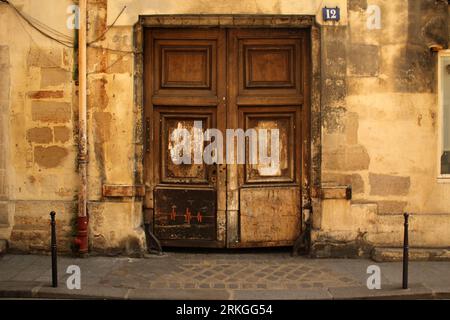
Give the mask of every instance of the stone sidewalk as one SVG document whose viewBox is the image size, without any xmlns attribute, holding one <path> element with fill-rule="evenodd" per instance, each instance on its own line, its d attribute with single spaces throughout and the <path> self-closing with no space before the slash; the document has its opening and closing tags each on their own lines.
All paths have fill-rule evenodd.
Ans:
<svg viewBox="0 0 450 320">
<path fill-rule="evenodd" d="M 377 299 L 450 298 L 450 262 L 410 262 L 409 290 L 401 290 L 402 264 L 397 262 L 377 263 L 369 260 L 313 259 L 302 257 L 291 257 L 287 251 L 271 251 L 273 252 L 207 253 L 168 252 L 162 256 L 150 255 L 142 259 L 119 257 L 90 257 L 86 259 L 59 257 L 58 263 L 59 279 L 59 288 L 51 288 L 50 256 L 26 255 L 6 255 L 0 258 L 0 297 L 5 298 L 134 299 L 164 299 L 185 300 L 208 299 L 218 300 L 303 299 Z M 67 277 L 66 270 L 69 265 L 78 265 L 81 270 L 81 290 L 69 290 L 66 286 Z M 378 265 L 381 270 L 381 290 L 367 290 L 366 282 L 369 275 L 366 268 L 371 265 Z"/>
</svg>

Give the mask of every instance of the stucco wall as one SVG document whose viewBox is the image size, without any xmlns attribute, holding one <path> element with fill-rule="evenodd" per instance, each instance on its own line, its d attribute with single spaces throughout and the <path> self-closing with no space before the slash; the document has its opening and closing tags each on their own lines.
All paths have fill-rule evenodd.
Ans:
<svg viewBox="0 0 450 320">
<path fill-rule="evenodd" d="M 2 119 L 9 119 L 1 129 L 9 127 L 9 133 L 1 144 L 2 156 L 6 157 L 6 170 L 0 169 L 4 190 L 8 190 L 7 197 L 2 195 L 0 206 L 1 221 L 9 221 L 0 226 L 1 237 L 8 239 L 11 250 L 38 251 L 49 249 L 49 211 L 57 211 L 59 251 L 70 251 L 77 207 L 78 178 L 77 169 L 77 131 L 78 103 L 77 86 L 73 78 L 74 67 L 73 58 L 74 51 L 44 37 L 21 21 L 10 7 L 0 4 L 0 12 L 2 24 L 0 42 L 2 58 L 0 66 L 6 73 L 1 82 L 2 94 Z M 90 244 L 93 251 L 112 252 L 143 247 L 142 214 L 139 206 L 135 207 L 132 198 L 121 201 L 109 201 L 102 198 L 102 184 L 109 182 L 116 184 L 134 184 L 134 157 L 133 144 L 135 125 L 133 109 L 133 56 L 91 47 L 88 52 L 89 110 L 89 180 Z M 12 1 L 19 9 L 64 34 L 73 37 L 75 32 L 65 27 L 70 14 L 67 10 L 72 1 L 41 0 L 39 7 L 36 1 Z M 89 42 L 96 39 L 106 30 L 106 4 L 102 1 L 90 1 L 89 12 Z M 120 49 L 131 48 L 132 38 L 132 28 L 116 28 L 107 34 L 106 46 Z M 103 46 L 103 42 L 97 42 L 94 46 Z M 3 179 L 5 172 L 8 176 L 7 180 Z"/>
<path fill-rule="evenodd" d="M 91 249 L 102 252 L 140 249 L 144 247 L 141 200 L 130 197 L 115 199 L 102 197 L 102 184 L 132 185 L 139 182 L 141 170 L 139 148 L 142 143 L 142 127 L 135 99 L 134 80 L 134 54 L 125 52 L 133 50 L 133 25 L 141 14 L 316 14 L 320 25 L 322 61 L 321 69 L 322 149 L 321 169 L 323 184 L 353 185 L 353 200 L 337 199 L 324 200 L 315 208 L 313 238 L 317 255 L 347 254 L 341 244 L 357 248 L 352 254 L 362 254 L 367 246 L 399 246 L 401 241 L 402 211 L 414 212 L 411 222 L 411 243 L 418 246 L 448 247 L 450 243 L 450 184 L 437 182 L 437 134 L 436 55 L 429 52 L 427 45 L 440 37 L 439 21 L 447 19 L 446 1 L 432 1 L 374 0 L 369 2 L 381 8 L 382 25 L 380 30 L 367 30 L 367 0 L 325 1 L 322 6 L 340 5 L 343 19 L 338 24 L 320 22 L 320 1 L 201 1 L 125 1 L 89 0 L 89 41 L 98 39 L 126 4 L 126 9 L 114 27 L 107 32 L 105 38 L 91 46 L 88 51 L 89 93 L 89 200 Z M 5 27 L 0 29 L 0 70 L 5 76 L 0 81 L 1 129 L 10 135 L 2 136 L 0 151 L 5 160 L 0 168 L 0 191 L 0 237 L 9 238 L 12 249 L 29 250 L 45 250 L 49 244 L 48 212 L 55 209 L 58 213 L 60 244 L 69 251 L 72 219 L 76 214 L 77 178 L 76 130 L 77 110 L 77 87 L 72 79 L 73 65 L 72 50 L 45 38 L 24 25 L 27 32 L 11 9 L 1 3 L 0 20 Z M 34 0 L 13 1 L 27 13 L 70 36 L 74 33 L 66 28 L 68 1 L 44 0 L 38 6 Z"/>
<path fill-rule="evenodd" d="M 8 225 L 1 228 L 3 237 L 10 239 L 11 246 L 26 250 L 30 249 L 43 250 L 47 249 L 49 236 L 49 212 L 54 209 L 58 211 L 60 245 L 62 250 L 67 249 L 70 231 L 70 220 L 74 212 L 73 201 L 76 196 L 77 183 L 75 170 L 76 158 L 73 121 L 74 115 L 72 106 L 73 88 L 71 80 L 72 74 L 72 50 L 61 46 L 43 37 L 31 29 L 5 4 L 0 4 L 0 19 L 2 26 L 0 33 L 0 44 L 9 55 L 9 59 L 3 61 L 2 76 L 5 71 L 10 81 L 2 81 L 1 85 L 7 99 L 2 108 L 3 124 L 7 131 L 3 138 L 2 158 L 4 157 L 6 178 L 3 183 L 9 211 Z M 70 34 L 65 28 L 66 18 L 65 12 L 70 1 L 44 1 L 39 4 L 34 1 L 14 1 L 18 8 L 60 30 L 66 34 Z"/>
<path fill-rule="evenodd" d="M 447 2 L 423 1 L 369 1 L 381 7 L 382 21 L 381 30 L 369 30 L 365 28 L 367 1 L 349 1 L 348 26 L 343 28 L 323 27 L 324 57 L 322 95 L 323 132 L 322 137 L 322 183 L 352 184 L 353 200 L 323 200 L 321 217 L 315 220 L 316 231 L 312 234 L 318 254 L 346 254 L 345 248 L 340 253 L 341 244 L 353 240 L 355 247 L 364 247 L 363 243 L 380 246 L 400 246 L 402 238 L 403 211 L 414 213 L 411 219 L 411 245 L 420 247 L 437 246 L 448 247 L 450 243 L 450 184 L 437 182 L 437 148 L 438 118 L 436 75 L 437 55 L 429 50 L 428 46 L 440 40 L 446 29 Z"/>
</svg>

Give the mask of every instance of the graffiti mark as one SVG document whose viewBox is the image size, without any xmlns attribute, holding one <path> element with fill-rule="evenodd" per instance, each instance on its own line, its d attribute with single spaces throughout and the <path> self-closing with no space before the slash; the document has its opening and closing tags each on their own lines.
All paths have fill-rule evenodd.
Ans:
<svg viewBox="0 0 450 320">
<path fill-rule="evenodd" d="M 172 207 L 172 211 L 170 215 L 170 219 L 173 221 L 177 220 L 176 219 L 176 207 L 174 204 Z"/>
<path fill-rule="evenodd" d="M 187 225 L 188 224 L 190 224 L 191 220 L 191 213 L 189 209 L 190 208 L 186 208 L 186 212 L 185 217 Z"/>
</svg>

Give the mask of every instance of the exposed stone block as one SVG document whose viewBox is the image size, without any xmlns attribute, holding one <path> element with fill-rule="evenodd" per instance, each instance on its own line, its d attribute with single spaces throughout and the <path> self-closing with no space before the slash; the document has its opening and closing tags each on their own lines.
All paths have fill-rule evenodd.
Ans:
<svg viewBox="0 0 450 320">
<path fill-rule="evenodd" d="M 94 114 L 95 128 L 95 136 L 96 142 L 101 143 L 103 143 L 109 140 L 111 127 L 112 117 L 111 113 L 103 112 L 95 112 Z"/>
<path fill-rule="evenodd" d="M 350 186 L 330 185 L 328 185 L 324 184 L 323 186 L 322 184 L 321 197 L 323 199 L 340 199 L 351 200 L 352 196 L 352 191 Z"/>
<path fill-rule="evenodd" d="M 439 45 L 443 48 L 447 48 L 448 44 L 448 1 L 442 0 L 423 0 L 421 1 L 412 1 L 408 2 L 409 23 L 408 28 L 408 35 L 410 43 L 420 44 L 425 43 L 427 46 L 435 44 Z"/>
<path fill-rule="evenodd" d="M 367 170 L 369 166 L 370 162 L 370 158 L 367 152 L 366 148 L 360 145 L 356 145 L 352 146 L 342 146 L 341 148 L 328 150 L 324 150 L 323 155 L 323 167 L 325 170 L 348 171 Z"/>
<path fill-rule="evenodd" d="M 0 46 L 0 103 L 0 110 L 4 110 L 9 100 L 10 88 L 10 74 L 9 70 L 10 66 L 9 47 L 7 46 Z"/>
<path fill-rule="evenodd" d="M 322 118 L 324 128 L 326 129 L 326 133 L 330 134 L 335 133 L 343 133 L 345 128 L 345 123 L 344 119 L 346 111 L 346 109 L 341 107 L 337 108 L 326 108 L 323 112 L 323 120 Z"/>
<path fill-rule="evenodd" d="M 407 202 L 403 201 L 379 201 L 377 202 L 378 206 L 378 213 L 383 214 L 399 214 L 403 213 L 406 206 L 407 206 Z"/>
<path fill-rule="evenodd" d="M 5 170 L 1 169 L 0 170 L 0 199 L 8 198 L 7 197 L 7 187 L 6 174 Z"/>
<path fill-rule="evenodd" d="M 346 62 L 347 56 L 346 58 L 345 46 L 342 42 L 338 41 L 330 41 L 325 44 L 326 55 L 325 62 L 325 76 L 332 78 L 337 78 L 341 77 L 346 74 L 346 70 L 347 66 Z"/>
<path fill-rule="evenodd" d="M 403 196 L 408 195 L 410 188 L 410 177 L 405 177 L 389 175 L 369 173 L 369 181 L 371 189 L 370 192 L 371 195 L 385 196 L 394 195 L 399 196 Z"/>
<path fill-rule="evenodd" d="M 61 49 L 55 49 L 55 48 L 45 51 L 41 49 L 36 47 L 32 47 L 29 52 L 28 57 L 27 63 L 29 67 L 57 67 L 61 65 L 62 61 L 62 54 Z"/>
<path fill-rule="evenodd" d="M 64 148 L 58 146 L 44 147 L 39 146 L 34 148 L 34 159 L 37 164 L 42 167 L 47 168 L 53 168 L 59 166 L 68 155 L 68 149 Z"/>
<path fill-rule="evenodd" d="M 106 79 L 100 78 L 102 79 L 96 79 L 89 82 L 89 89 L 90 93 L 88 96 L 88 101 L 89 105 L 100 110 L 104 109 L 108 106 L 109 98 L 106 91 L 106 86 L 108 82 Z"/>
<path fill-rule="evenodd" d="M 345 106 L 345 100 L 347 93 L 346 78 L 329 78 L 325 80 L 325 87 L 322 93 L 323 105 L 330 107 L 330 106 L 335 107 L 341 107 Z"/>
<path fill-rule="evenodd" d="M 51 128 L 43 127 L 41 128 L 34 128 L 27 130 L 27 140 L 30 142 L 45 144 L 53 142 L 53 136 Z"/>
<path fill-rule="evenodd" d="M 49 251 L 50 236 L 50 232 L 46 230 L 19 230 L 14 228 L 11 234 L 10 240 L 11 242 L 11 249 L 15 250 L 24 251 L 34 250 L 43 251 Z"/>
<path fill-rule="evenodd" d="M 27 201 L 16 201 L 15 206 L 15 225 L 23 228 L 25 224 L 29 224 L 33 228 L 39 228 L 42 226 L 46 231 L 49 227 L 48 223 L 50 218 L 49 213 L 54 210 L 57 214 L 56 218 L 58 222 L 68 224 L 70 220 L 76 213 L 76 202 L 68 201 L 48 201 L 36 200 L 38 201 L 29 200 Z"/>
<path fill-rule="evenodd" d="M 4 144 L 0 144 L 0 151 L 1 149 L 0 156 L 0 169 L 5 169 L 6 167 L 6 159 L 7 155 L 4 149 Z"/>
<path fill-rule="evenodd" d="M 113 54 L 109 54 L 108 57 L 108 65 L 111 66 L 108 70 L 107 72 L 112 74 L 115 73 L 119 74 L 122 73 L 127 73 L 131 74 L 133 71 L 133 65 L 134 67 L 133 59 L 128 55 L 124 55 L 124 56 Z"/>
<path fill-rule="evenodd" d="M 10 239 L 10 250 L 13 252 L 24 252 L 29 253 L 45 251 L 50 251 L 50 227 L 49 223 L 50 219 L 49 213 L 54 210 L 57 214 L 56 216 L 57 226 L 57 238 L 58 252 L 63 253 L 70 252 L 70 245 L 73 239 L 70 234 L 73 230 L 70 220 L 76 215 L 76 202 L 50 201 L 35 201 L 30 200 L 26 201 L 17 201 L 15 205 L 14 224 Z"/>
<path fill-rule="evenodd" d="M 45 101 L 33 101 L 31 106 L 32 110 L 32 120 L 37 121 L 56 123 L 68 122 L 71 118 L 71 105 L 68 103 L 57 102 Z"/>
<path fill-rule="evenodd" d="M 0 225 L 9 225 L 9 216 L 8 203 L 6 202 L 4 203 L 0 203 Z"/>
<path fill-rule="evenodd" d="M 326 183 L 335 183 L 339 185 L 350 185 L 352 188 L 352 192 L 353 194 L 364 193 L 364 182 L 362 178 L 359 174 L 353 174 L 347 175 L 343 174 L 325 173 L 323 175 L 323 182 Z"/>
<path fill-rule="evenodd" d="M 448 1 L 422 0 L 424 1 L 408 1 L 408 28 L 407 41 L 395 64 L 395 90 L 399 92 L 432 93 L 436 92 L 436 69 L 435 64 L 437 60 L 434 55 L 430 52 L 430 48 L 442 49 L 448 47 L 449 34 L 448 27 Z"/>
<path fill-rule="evenodd" d="M 352 241 L 336 241 L 336 239 L 325 237 L 327 236 L 320 236 L 314 240 L 311 249 L 310 253 L 312 257 L 317 258 L 352 258 L 359 257 L 366 258 L 370 257 L 373 248 L 371 244 L 369 243 L 361 236 Z"/>
<path fill-rule="evenodd" d="M 56 91 L 33 91 L 28 93 L 28 96 L 32 99 L 56 99 L 63 98 L 64 96 L 64 92 L 60 90 Z"/>
<path fill-rule="evenodd" d="M 57 126 L 55 127 L 54 128 L 54 132 L 55 142 L 60 142 L 64 143 L 69 141 L 71 136 L 71 130 L 67 127 L 61 126 Z"/>
<path fill-rule="evenodd" d="M 70 82 L 71 80 L 71 72 L 61 68 L 42 68 L 41 71 L 41 87 L 58 86 L 60 86 Z"/>
<path fill-rule="evenodd" d="M 324 60 L 324 64 L 323 68 L 324 76 L 328 78 L 341 78 L 346 75 L 347 63 L 347 56 L 346 47 L 345 43 L 347 42 L 347 27 L 323 27 L 322 34 L 324 42 L 323 48 Z"/>
<path fill-rule="evenodd" d="M 358 44 L 354 44 L 349 46 L 348 59 L 348 73 L 350 76 L 373 77 L 378 76 L 379 70 L 380 50 L 378 46 L 372 45 Z"/>
<path fill-rule="evenodd" d="M 0 66 L 5 66 L 9 67 L 10 60 L 9 55 L 9 46 L 4 45 L 0 45 Z"/>
<path fill-rule="evenodd" d="M 358 143 L 358 137 L 359 121 L 359 117 L 357 113 L 350 112 L 352 113 L 346 113 L 345 129 L 346 137 L 346 141 L 349 145 Z"/>
<path fill-rule="evenodd" d="M 436 62 L 428 47 L 424 45 L 408 44 L 403 48 L 399 58 L 395 65 L 395 90 L 399 92 L 408 92 L 415 93 L 426 92 L 428 93 L 435 92 L 436 87 L 435 70 L 436 70 L 435 63 Z"/>
</svg>

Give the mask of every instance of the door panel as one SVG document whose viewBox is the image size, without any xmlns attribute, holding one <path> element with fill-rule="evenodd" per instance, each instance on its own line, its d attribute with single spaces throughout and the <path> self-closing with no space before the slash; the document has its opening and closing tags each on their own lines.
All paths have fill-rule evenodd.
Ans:
<svg viewBox="0 0 450 320">
<path fill-rule="evenodd" d="M 145 67 L 146 79 L 144 92 L 146 108 L 147 131 L 152 136 L 146 148 L 146 175 L 147 187 L 145 204 L 148 212 L 152 212 L 153 230 L 163 245 L 178 246 L 225 246 L 225 170 L 221 164 L 206 164 L 197 155 L 202 155 L 205 145 L 202 134 L 209 128 L 225 129 L 225 31 L 217 29 L 199 30 L 150 29 L 146 31 Z"/>
<path fill-rule="evenodd" d="M 244 122 L 242 126 L 243 130 L 254 129 L 259 133 L 262 130 L 266 130 L 266 134 L 258 138 L 258 142 L 263 137 L 267 137 L 267 152 L 262 152 L 268 156 L 272 155 L 272 138 L 271 133 L 273 129 L 278 130 L 278 139 L 279 151 L 278 156 L 274 157 L 279 161 L 266 161 L 267 163 L 261 162 L 260 156 L 257 163 L 251 163 L 249 156 L 249 150 L 250 146 L 248 141 L 246 147 L 246 160 L 244 178 L 243 184 L 281 182 L 295 182 L 295 165 L 294 161 L 296 117 L 295 116 L 295 108 L 292 112 L 278 113 L 269 113 L 270 108 L 265 112 L 259 107 L 257 111 L 255 108 L 240 108 L 241 115 L 240 119 Z M 259 155 L 260 150 L 259 145 L 255 145 Z"/>
<path fill-rule="evenodd" d="M 161 240 L 216 240 L 216 223 L 217 219 L 216 210 L 216 191 L 213 189 L 199 189 L 199 190 L 159 188 L 155 190 L 155 205 L 156 209 L 155 218 L 155 226 L 154 231 L 157 238 Z"/>
<path fill-rule="evenodd" d="M 230 169 L 228 190 L 231 196 L 239 198 L 237 212 L 239 218 L 230 220 L 228 227 L 238 241 L 227 244 L 234 247 L 250 247 L 291 245 L 301 232 L 301 219 L 302 143 L 304 135 L 302 123 L 305 116 L 305 100 L 304 96 L 306 75 L 307 32 L 303 30 L 261 30 L 242 29 L 230 31 L 228 36 L 229 46 L 229 124 L 232 128 L 254 129 L 258 138 L 257 144 L 249 138 L 246 141 L 246 163 Z M 258 158 L 257 164 L 249 155 L 250 148 L 257 150 Z M 265 152 L 260 153 L 262 137 L 265 142 Z M 263 156 L 273 157 L 269 162 L 261 163 Z M 272 139 L 277 139 L 279 143 L 278 147 L 272 144 Z M 277 130 L 278 136 L 271 136 L 272 130 Z"/>
<path fill-rule="evenodd" d="M 258 187 L 256 188 L 242 188 L 240 192 L 240 238 L 242 247 L 277 246 L 291 245 L 293 240 L 298 236 L 299 228 L 301 222 L 300 207 L 301 198 L 299 188 L 293 187 L 272 187 L 270 188 Z"/>
<path fill-rule="evenodd" d="M 205 41 L 192 39 L 193 40 L 171 40 L 157 39 L 155 42 L 155 88 L 154 94 L 161 94 L 206 95 L 215 95 L 217 91 L 217 40 L 213 39 Z"/>
<path fill-rule="evenodd" d="M 275 33 L 270 32 L 257 39 L 252 38 L 248 39 L 244 38 L 246 31 L 237 31 L 238 36 L 237 40 L 239 59 L 239 95 L 247 95 L 263 97 L 266 96 L 275 96 L 298 95 L 302 93 L 302 57 L 301 53 L 302 47 L 302 38 L 284 39 L 271 38 L 270 40 L 263 37 L 269 37 Z"/>
<path fill-rule="evenodd" d="M 161 125 L 160 136 L 162 141 L 161 150 L 161 183 L 191 184 L 198 183 L 205 184 L 209 184 L 209 179 L 207 169 L 208 166 L 202 161 L 201 163 L 195 163 L 195 151 L 194 144 L 197 141 L 189 141 L 189 156 L 191 160 L 190 164 L 184 163 L 178 164 L 178 159 L 184 156 L 182 148 L 177 148 L 177 143 L 182 143 L 183 137 L 181 136 L 176 140 L 173 139 L 177 130 L 186 130 L 190 137 L 195 137 L 195 123 L 201 123 L 201 127 L 205 129 L 212 127 L 212 118 L 215 114 L 203 114 L 195 115 L 180 112 L 176 113 L 162 113 L 159 120 Z M 206 130 L 202 130 L 202 134 Z M 203 144 L 200 140 L 199 144 Z"/>
</svg>

